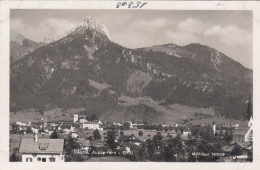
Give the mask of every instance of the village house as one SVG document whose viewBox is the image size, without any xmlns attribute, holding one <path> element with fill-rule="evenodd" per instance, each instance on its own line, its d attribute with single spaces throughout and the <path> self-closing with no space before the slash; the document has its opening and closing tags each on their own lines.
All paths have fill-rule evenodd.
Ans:
<svg viewBox="0 0 260 170">
<path fill-rule="evenodd" d="M 237 142 L 238 143 L 243 145 L 248 143 L 253 140 L 253 132 L 252 127 L 240 126 L 238 129 L 234 130 L 233 137 L 233 141 Z"/>
<path fill-rule="evenodd" d="M 185 129 L 183 132 L 183 135 L 186 136 L 191 135 L 191 131 L 189 129 Z"/>
<path fill-rule="evenodd" d="M 73 122 L 76 123 L 77 122 L 79 118 L 78 114 L 75 114 L 74 117 Z"/>
<path fill-rule="evenodd" d="M 97 130 L 95 129 L 103 131 L 103 128 L 100 128 L 100 124 L 97 122 L 86 122 L 82 124 L 82 129 L 86 129 L 87 128 L 91 130 Z"/>
<path fill-rule="evenodd" d="M 238 143 L 242 146 L 246 146 L 251 142 L 249 141 L 253 141 L 253 126 L 252 128 L 253 122 L 253 117 L 252 112 L 248 113 L 247 112 L 246 118 L 247 116 L 247 121 L 246 125 L 240 126 L 236 128 L 235 129 L 233 133 L 233 141 L 237 142 Z M 248 108 L 248 110 L 251 106 L 250 103 L 249 101 Z"/>
<path fill-rule="evenodd" d="M 60 127 L 59 125 L 58 130 L 61 131 L 61 130 L 66 133 L 69 133 L 75 130 L 75 127 L 72 126 L 72 123 L 67 123 L 69 122 L 60 124 Z"/>
<path fill-rule="evenodd" d="M 79 136 L 77 132 L 76 131 L 72 131 L 71 133 L 71 137 L 74 138 L 79 138 Z"/>
<path fill-rule="evenodd" d="M 79 118 L 79 123 L 83 123 L 88 122 L 86 119 L 82 118 L 80 120 Z"/>
<path fill-rule="evenodd" d="M 34 138 L 22 138 L 21 141 L 19 149 L 19 153 L 21 153 L 22 157 L 22 162 L 64 162 L 63 148 L 64 146 L 64 139 L 45 139 L 47 138 L 38 139 L 37 135 L 36 134 Z"/>
<path fill-rule="evenodd" d="M 31 129 L 33 133 L 34 133 L 38 134 L 39 133 L 39 129 L 32 127 Z"/>
<path fill-rule="evenodd" d="M 27 124 L 25 123 L 20 122 L 16 122 L 17 125 L 22 126 L 27 126 Z"/>
</svg>

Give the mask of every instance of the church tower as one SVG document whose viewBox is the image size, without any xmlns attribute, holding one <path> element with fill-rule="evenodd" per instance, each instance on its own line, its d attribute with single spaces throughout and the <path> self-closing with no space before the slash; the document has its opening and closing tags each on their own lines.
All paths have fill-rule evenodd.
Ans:
<svg viewBox="0 0 260 170">
<path fill-rule="evenodd" d="M 74 121 L 74 123 L 78 121 L 78 114 L 75 114 L 74 117 L 73 123 Z"/>
<path fill-rule="evenodd" d="M 253 116 L 253 108 L 251 98 L 251 96 L 249 96 L 249 100 L 247 110 L 246 117 L 247 123 L 248 121 L 248 126 L 251 127 L 252 126 Z"/>
</svg>

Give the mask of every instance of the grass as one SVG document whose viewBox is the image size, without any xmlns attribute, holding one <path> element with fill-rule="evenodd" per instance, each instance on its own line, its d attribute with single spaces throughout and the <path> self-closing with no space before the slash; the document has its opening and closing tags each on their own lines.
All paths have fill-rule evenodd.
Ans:
<svg viewBox="0 0 260 170">
<path fill-rule="evenodd" d="M 26 110 L 22 110 L 15 113 L 14 112 L 10 112 L 10 122 L 36 122 L 41 121 L 41 118 L 46 118 L 47 116 L 48 121 L 56 121 L 63 120 L 68 121 L 68 120 L 72 121 L 73 119 L 73 115 L 78 113 L 81 111 L 86 110 L 83 108 L 73 108 L 65 111 L 59 108 L 54 109 L 46 110 L 44 113 L 44 115 L 38 114 L 40 113 L 36 110 L 32 109 Z"/>
<path fill-rule="evenodd" d="M 124 135 L 129 135 L 134 134 L 135 136 L 136 137 L 141 140 L 145 140 L 148 139 L 153 138 L 153 136 L 157 134 L 157 131 L 147 130 L 142 130 L 143 134 L 142 136 L 139 136 L 138 133 L 140 130 L 124 130 Z M 167 134 L 169 133 L 163 132 L 159 132 L 161 133 L 163 137 L 167 137 Z M 147 136 L 150 134 L 150 137 Z"/>
<path fill-rule="evenodd" d="M 186 105 L 174 104 L 167 106 L 162 106 L 160 101 L 156 101 L 149 97 L 134 97 L 123 96 L 119 97 L 119 99 L 120 102 L 118 104 L 126 107 L 133 106 L 140 104 L 144 104 L 152 108 L 158 112 L 163 114 L 164 116 L 164 122 L 167 123 L 175 123 L 181 121 L 182 119 L 189 118 L 193 118 L 193 116 L 196 112 L 198 113 L 202 113 L 206 115 L 210 115 L 213 117 L 215 116 L 215 112 L 213 108 L 207 108 L 191 107 Z"/>
</svg>

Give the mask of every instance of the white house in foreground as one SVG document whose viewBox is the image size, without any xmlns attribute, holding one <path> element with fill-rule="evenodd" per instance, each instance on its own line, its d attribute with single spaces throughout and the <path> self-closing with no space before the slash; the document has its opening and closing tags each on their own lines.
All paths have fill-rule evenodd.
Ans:
<svg viewBox="0 0 260 170">
<path fill-rule="evenodd" d="M 19 152 L 21 153 L 22 157 L 22 162 L 64 162 L 65 157 L 64 157 L 63 153 L 64 139 L 38 139 L 38 138 L 36 134 L 35 138 L 22 138 L 20 145 Z"/>
</svg>

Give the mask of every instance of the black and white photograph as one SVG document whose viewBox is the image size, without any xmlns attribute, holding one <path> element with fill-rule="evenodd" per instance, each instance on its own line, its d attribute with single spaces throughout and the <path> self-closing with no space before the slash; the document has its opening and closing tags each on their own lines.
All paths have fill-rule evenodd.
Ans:
<svg viewBox="0 0 260 170">
<path fill-rule="evenodd" d="M 3 56 L 9 60 L 8 68 L 9 72 L 8 97 L 9 106 L 8 123 L 8 133 L 5 138 L 10 142 L 7 155 L 9 163 L 19 162 L 28 164 L 41 163 L 85 162 L 85 164 L 92 162 L 167 162 L 190 163 L 253 163 L 255 159 L 253 129 L 254 125 L 254 100 L 253 85 L 255 80 L 253 76 L 254 60 L 254 10 L 194 10 L 156 9 L 120 10 L 120 2 L 117 8 L 111 9 L 47 9 L 13 8 L 9 10 L 9 25 L 8 46 L 9 56 Z"/>
</svg>

